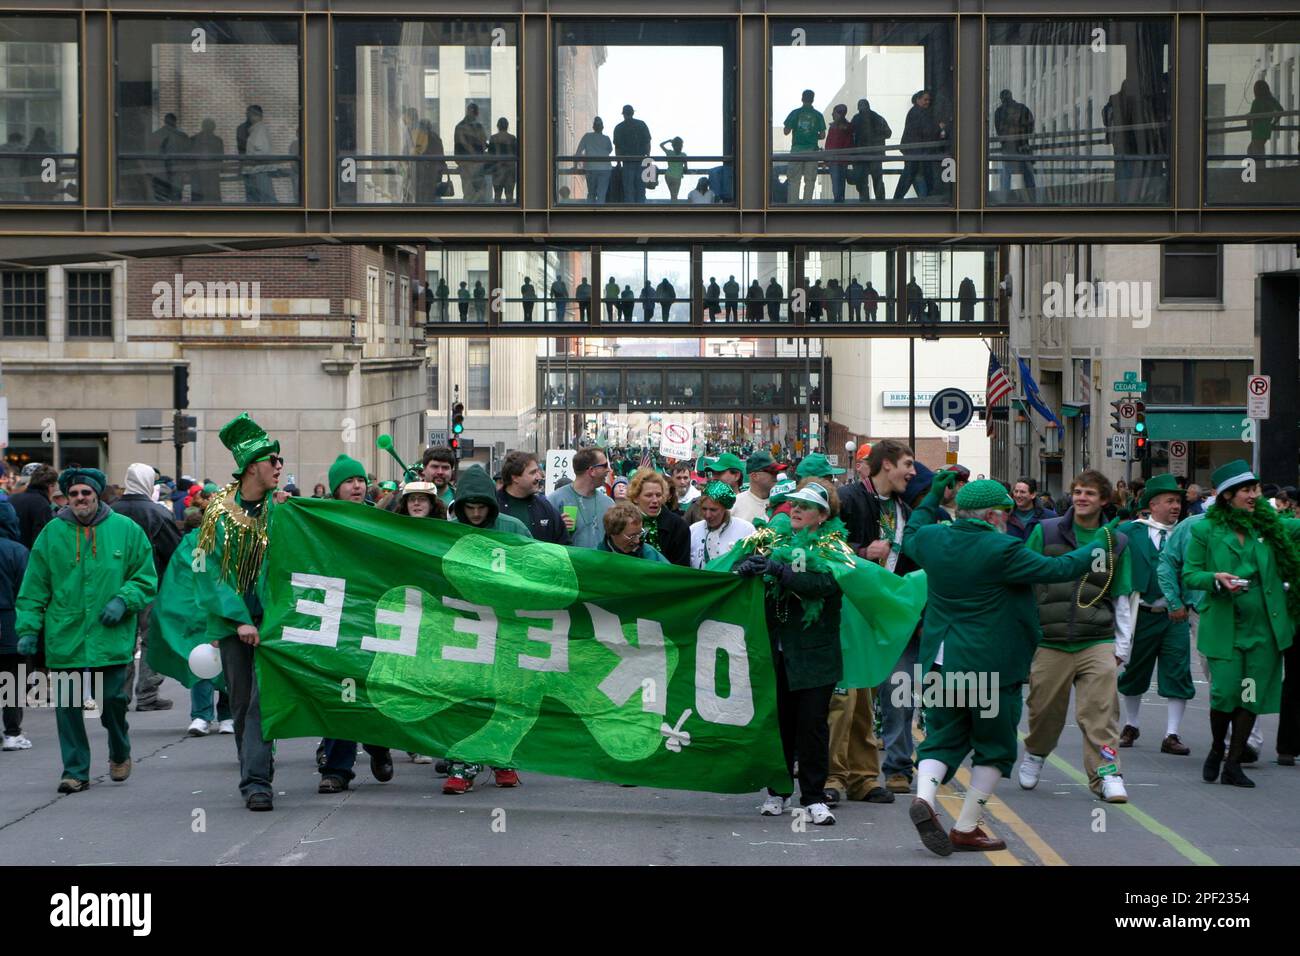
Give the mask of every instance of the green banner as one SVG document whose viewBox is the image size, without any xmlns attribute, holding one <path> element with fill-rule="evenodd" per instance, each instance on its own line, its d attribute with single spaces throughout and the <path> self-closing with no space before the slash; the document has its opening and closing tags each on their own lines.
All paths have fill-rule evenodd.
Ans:
<svg viewBox="0 0 1300 956">
<path fill-rule="evenodd" d="M 588 779 L 714 792 L 749 792 L 768 785 L 788 789 L 776 721 L 774 674 L 760 582 L 596 551 L 571 548 L 436 520 L 416 519 L 346 502 L 293 498 L 273 513 L 266 571 L 265 618 L 257 660 L 264 731 L 268 738 L 328 736 L 487 764 Z"/>
</svg>

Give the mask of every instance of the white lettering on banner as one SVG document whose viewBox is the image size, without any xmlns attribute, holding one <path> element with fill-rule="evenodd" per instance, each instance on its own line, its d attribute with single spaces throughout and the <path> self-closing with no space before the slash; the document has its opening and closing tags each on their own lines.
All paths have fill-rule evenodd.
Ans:
<svg viewBox="0 0 1300 956">
<path fill-rule="evenodd" d="M 519 617 L 552 620 L 553 626 L 549 629 L 530 626 L 527 630 L 527 636 L 529 640 L 550 645 L 550 654 L 546 658 L 522 654 L 518 655 L 518 666 L 523 669 L 544 672 L 554 672 L 567 673 L 569 669 L 568 660 L 568 643 L 570 624 L 570 613 L 565 610 L 547 611 L 520 610 L 516 612 Z"/>
<path fill-rule="evenodd" d="M 283 639 L 293 642 L 331 647 L 337 647 L 346 585 L 346 579 L 294 572 L 291 577 L 291 586 L 312 590 L 321 590 L 325 593 L 323 603 L 299 598 L 296 604 L 296 610 L 299 614 L 320 618 L 320 626 L 318 630 L 285 626 L 283 630 Z"/>
<path fill-rule="evenodd" d="M 747 726 L 754 716 L 754 705 L 750 680 L 744 629 L 736 625 L 707 619 L 700 625 L 697 634 L 695 677 L 696 710 L 701 718 L 714 723 L 735 726 Z M 716 660 L 719 649 L 726 653 L 729 690 L 729 696 L 723 699 L 716 694 Z"/>
<path fill-rule="evenodd" d="M 445 606 L 479 615 L 480 620 L 457 618 L 453 628 L 455 632 L 478 635 L 478 639 L 474 646 L 468 647 L 445 645 L 442 650 L 442 659 L 470 663 L 493 664 L 494 660 L 497 630 L 497 618 L 495 612 L 491 607 L 474 604 L 445 596 L 441 599 Z"/>
<path fill-rule="evenodd" d="M 416 656 L 423 608 L 422 595 L 420 589 L 408 587 L 405 591 L 405 602 L 403 610 L 397 611 L 381 608 L 376 609 L 376 625 L 393 625 L 399 627 L 399 636 L 397 640 L 386 639 L 378 636 L 362 636 L 361 645 L 362 650 L 384 653 L 394 653 L 411 657 Z"/>
<path fill-rule="evenodd" d="M 616 706 L 622 706 L 633 694 L 641 691 L 643 681 L 648 678 L 656 682 L 655 686 L 668 687 L 667 660 L 662 628 L 659 622 L 637 618 L 637 646 L 632 646 L 623 634 L 620 618 L 590 603 L 584 602 L 592 621 L 594 634 L 599 642 L 619 657 L 620 662 L 599 685 L 598 689 Z M 656 694 L 649 700 L 643 700 L 643 711 L 664 715 L 666 711 L 666 694 Z"/>
</svg>

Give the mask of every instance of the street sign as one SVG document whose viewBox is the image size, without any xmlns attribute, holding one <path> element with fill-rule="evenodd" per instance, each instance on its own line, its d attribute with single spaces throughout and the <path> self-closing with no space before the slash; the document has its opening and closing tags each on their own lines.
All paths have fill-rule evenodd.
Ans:
<svg viewBox="0 0 1300 956">
<path fill-rule="evenodd" d="M 836 454 L 827 454 L 827 460 L 828 464 L 832 467 L 839 467 L 839 456 Z"/>
<path fill-rule="evenodd" d="M 448 433 L 446 429 L 439 429 L 429 431 L 429 447 L 446 447 L 448 443 Z"/>
<path fill-rule="evenodd" d="M 1259 420 L 1268 420 L 1270 416 L 1271 396 L 1271 376 L 1255 374 L 1249 377 L 1247 383 L 1247 418 Z"/>
<path fill-rule="evenodd" d="M 566 477 L 571 480 L 575 477 L 572 467 L 572 463 L 575 451 L 571 449 L 553 449 L 546 452 L 544 461 L 545 479 L 545 494 L 549 496 L 555 490 L 556 482 L 562 477 Z"/>
<path fill-rule="evenodd" d="M 936 393 L 929 406 L 929 414 L 935 425 L 947 431 L 957 431 L 966 427 L 974 417 L 975 405 L 970 395 L 961 389 L 953 388 L 945 388 Z"/>
<path fill-rule="evenodd" d="M 1118 412 L 1122 423 L 1127 426 L 1131 426 L 1136 418 L 1137 412 L 1137 404 L 1133 401 L 1123 401 L 1118 406 Z"/>
<path fill-rule="evenodd" d="M 162 409 L 137 409 L 136 414 L 136 442 L 142 444 L 149 444 L 160 443 L 164 441 L 163 432 Z"/>
<path fill-rule="evenodd" d="M 1140 381 L 1118 381 L 1113 383 L 1114 390 L 1119 393 L 1145 393 L 1148 389 L 1148 383 Z"/>
<path fill-rule="evenodd" d="M 1121 460 L 1127 460 L 1128 454 L 1128 435 L 1124 433 L 1110 435 L 1109 440 L 1108 457 Z"/>
<path fill-rule="evenodd" d="M 1168 450 L 1170 473 L 1176 476 L 1184 477 L 1188 476 L 1188 447 L 1186 441 L 1174 440 L 1169 443 Z"/>
<path fill-rule="evenodd" d="M 659 451 L 661 455 L 677 460 L 683 460 L 691 457 L 693 446 L 693 436 L 690 427 L 683 422 L 663 422 Z"/>
</svg>

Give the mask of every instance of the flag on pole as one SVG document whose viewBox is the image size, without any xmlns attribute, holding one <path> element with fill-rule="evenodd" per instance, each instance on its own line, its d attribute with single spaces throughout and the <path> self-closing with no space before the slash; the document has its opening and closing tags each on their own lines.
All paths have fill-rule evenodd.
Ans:
<svg viewBox="0 0 1300 956">
<path fill-rule="evenodd" d="M 639 463 L 639 469 L 653 469 L 654 465 L 654 457 L 650 447 L 647 443 L 643 448 Z"/>
<path fill-rule="evenodd" d="M 1056 427 L 1064 432 L 1063 424 L 1055 413 L 1043 400 L 1038 385 L 1031 375 L 1029 367 L 1023 358 L 1017 357 L 1021 378 L 1022 387 L 1026 404 L 1034 411 L 1038 412 L 1045 420 L 1055 423 Z M 1033 416 L 1029 416 L 1031 421 Z"/>
<path fill-rule="evenodd" d="M 993 434 L 994 421 L 991 410 L 1012 391 L 1012 385 L 1005 371 L 996 358 L 994 354 L 990 349 L 990 356 L 986 389 L 985 416 L 988 436 Z"/>
</svg>

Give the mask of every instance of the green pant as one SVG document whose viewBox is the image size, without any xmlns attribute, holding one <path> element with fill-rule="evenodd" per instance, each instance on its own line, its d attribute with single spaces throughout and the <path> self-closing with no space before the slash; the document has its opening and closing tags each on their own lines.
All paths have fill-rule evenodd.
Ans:
<svg viewBox="0 0 1300 956">
<path fill-rule="evenodd" d="M 127 719 L 128 699 L 126 692 L 126 676 L 129 665 L 93 669 L 91 685 L 86 686 L 80 681 L 80 671 L 51 671 L 51 690 L 56 702 L 56 723 L 64 769 L 64 776 L 84 781 L 89 780 L 91 753 L 85 725 L 83 699 L 95 693 L 100 710 L 101 722 L 108 734 L 110 762 L 121 763 L 130 757 Z M 102 694 L 97 681 L 102 676 Z M 63 690 L 55 692 L 60 683 Z"/>
<path fill-rule="evenodd" d="M 1171 619 L 1168 613 L 1139 609 L 1130 657 L 1117 682 L 1119 694 L 1123 696 L 1140 696 L 1148 690 L 1159 660 L 1157 692 L 1162 698 L 1190 700 L 1195 696 L 1190 667 L 1190 630 L 1188 621 L 1177 622 Z"/>
<path fill-rule="evenodd" d="M 948 768 L 944 783 L 951 779 L 968 754 L 972 754 L 972 766 L 995 766 L 1004 777 L 1009 776 L 1016 760 L 1018 749 L 1017 731 L 1023 706 L 1022 684 L 999 687 L 997 697 L 989 703 L 993 706 L 982 709 L 978 706 L 948 706 L 928 707 L 924 708 L 926 737 L 917 747 L 917 760 L 934 759 L 943 762 Z M 995 711 L 984 716 L 986 709 Z"/>
<path fill-rule="evenodd" d="M 1211 694 L 1211 709 L 1230 712 L 1239 706 L 1256 715 L 1280 713 L 1284 659 L 1270 636 L 1248 648 L 1234 647 L 1228 659 L 1207 658 L 1210 670 Z"/>
</svg>

